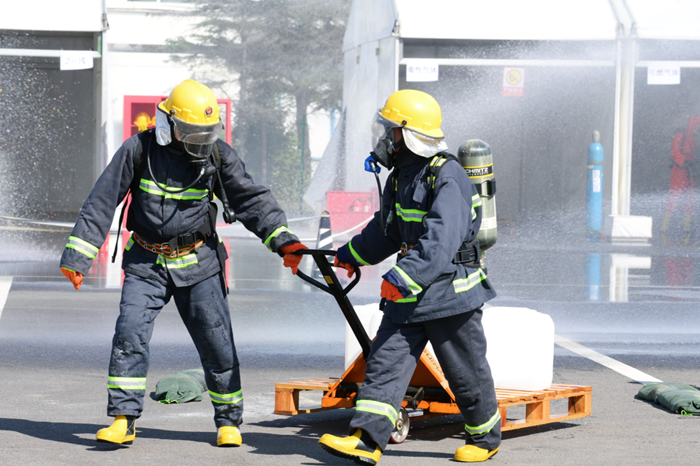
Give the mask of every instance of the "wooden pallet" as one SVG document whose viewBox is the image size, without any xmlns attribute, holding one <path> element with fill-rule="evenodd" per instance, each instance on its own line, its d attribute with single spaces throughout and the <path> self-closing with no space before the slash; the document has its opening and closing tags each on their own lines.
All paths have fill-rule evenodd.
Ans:
<svg viewBox="0 0 700 466">
<path fill-rule="evenodd" d="M 496 392 L 501 419 L 501 430 L 504 431 L 581 418 L 591 415 L 591 399 L 592 387 L 588 386 L 553 384 L 550 388 L 540 391 L 528 391 L 497 389 Z M 525 405 L 525 417 L 517 420 L 507 420 L 507 408 L 518 405 Z M 568 411 L 564 413 L 550 413 L 551 401 L 568 398 Z"/>
<path fill-rule="evenodd" d="M 538 391 L 496 389 L 499 410 L 501 415 L 501 430 L 505 431 L 586 417 L 591 414 L 591 397 L 592 387 L 575 385 L 553 384 L 550 388 Z M 353 407 L 348 402 L 348 398 L 338 398 L 334 406 L 305 409 L 300 409 L 299 402 L 299 392 L 312 390 L 323 391 L 325 396 L 339 379 L 318 379 L 277 383 L 275 387 L 275 414 L 292 415 L 322 411 L 344 407 Z M 424 401 L 418 406 L 425 414 L 416 418 L 460 413 L 455 402 L 446 403 L 442 402 L 428 402 Z M 560 399 L 568 399 L 568 412 L 551 414 L 551 402 Z M 521 419 L 508 419 L 507 414 L 508 408 L 521 405 L 525 405 L 525 417 Z"/>
<path fill-rule="evenodd" d="M 308 409 L 300 409 L 299 404 L 299 393 L 302 391 L 323 391 L 325 395 L 333 384 L 337 382 L 337 379 L 318 379 L 314 380 L 294 381 L 283 383 L 275 383 L 275 409 L 274 414 L 289 415 L 294 415 L 328 410 L 333 408 L 323 408 L 323 407 Z"/>
</svg>

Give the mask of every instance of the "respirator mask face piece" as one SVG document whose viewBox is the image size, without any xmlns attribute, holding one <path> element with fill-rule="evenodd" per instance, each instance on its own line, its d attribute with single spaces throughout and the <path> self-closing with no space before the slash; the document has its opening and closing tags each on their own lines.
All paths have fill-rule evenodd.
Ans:
<svg viewBox="0 0 700 466">
<path fill-rule="evenodd" d="M 212 153 L 213 147 L 219 136 L 219 132 L 222 126 L 220 121 L 212 125 L 198 125 L 185 122 L 173 116 L 174 135 L 177 140 L 183 143 L 185 149 L 189 154 L 197 159 L 204 159 Z"/>
<path fill-rule="evenodd" d="M 394 142 L 394 133 L 393 129 L 401 126 L 383 117 L 381 114 L 377 113 L 374 118 L 371 128 L 371 142 L 373 149 L 370 155 L 378 163 L 388 169 L 392 169 L 395 149 Z"/>
</svg>

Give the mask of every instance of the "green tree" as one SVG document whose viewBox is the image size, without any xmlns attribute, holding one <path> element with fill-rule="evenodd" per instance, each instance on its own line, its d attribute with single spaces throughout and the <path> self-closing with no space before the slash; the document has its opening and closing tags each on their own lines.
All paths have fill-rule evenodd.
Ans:
<svg viewBox="0 0 700 466">
<path fill-rule="evenodd" d="M 206 64 L 222 67 L 239 86 L 239 93 L 234 105 L 234 144 L 251 171 L 261 182 L 270 184 L 283 192 L 304 189 L 300 178 L 304 174 L 303 186 L 309 181 L 310 157 L 307 114 L 319 109 L 335 107 L 342 96 L 342 44 L 351 0 L 197 0 L 197 14 L 205 18 L 196 28 L 195 34 L 171 42 L 174 61 L 185 61 L 193 68 Z M 286 208 L 300 209 L 298 196 L 285 197 Z M 223 84 L 212 81 L 207 83 L 213 87 Z"/>
</svg>

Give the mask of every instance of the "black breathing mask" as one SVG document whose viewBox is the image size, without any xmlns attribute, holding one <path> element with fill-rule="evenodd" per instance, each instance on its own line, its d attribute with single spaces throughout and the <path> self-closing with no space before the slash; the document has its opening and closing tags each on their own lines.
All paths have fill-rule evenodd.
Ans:
<svg viewBox="0 0 700 466">
<path fill-rule="evenodd" d="M 394 144 L 394 130 L 390 128 L 385 138 L 379 139 L 370 155 L 376 162 L 389 170 L 393 169 L 394 163 L 394 155 L 396 151 Z"/>
</svg>

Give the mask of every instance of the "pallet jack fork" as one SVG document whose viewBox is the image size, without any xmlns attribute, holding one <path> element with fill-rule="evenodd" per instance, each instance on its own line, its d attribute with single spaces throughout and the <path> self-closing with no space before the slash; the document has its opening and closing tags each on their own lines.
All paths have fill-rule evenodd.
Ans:
<svg viewBox="0 0 700 466">
<path fill-rule="evenodd" d="M 297 275 L 308 283 L 332 295 L 339 305 L 350 327 L 361 346 L 362 352 L 340 378 L 294 381 L 275 384 L 275 414 L 294 415 L 335 409 L 355 407 L 355 398 L 365 378 L 365 362 L 371 350 L 371 342 L 347 295 L 360 280 L 361 274 L 359 268 L 355 270 L 356 277 L 343 289 L 326 257 L 335 255 L 336 251 L 307 249 L 296 252 L 301 254 L 312 255 L 327 284 L 320 283 L 299 270 Z M 537 391 L 495 389 L 501 416 L 501 430 L 504 431 L 586 417 L 591 414 L 591 386 L 553 384 L 550 388 Z M 419 360 L 407 390 L 391 440 L 395 443 L 401 443 L 407 438 L 411 420 L 460 413 L 453 394 L 438 362 L 429 351 L 424 350 Z M 299 408 L 299 392 L 311 390 L 322 391 L 321 407 L 306 409 Z M 554 415 L 551 411 L 551 403 L 561 399 L 568 399 L 568 411 Z M 525 405 L 525 418 L 507 419 L 508 407 Z"/>
</svg>

